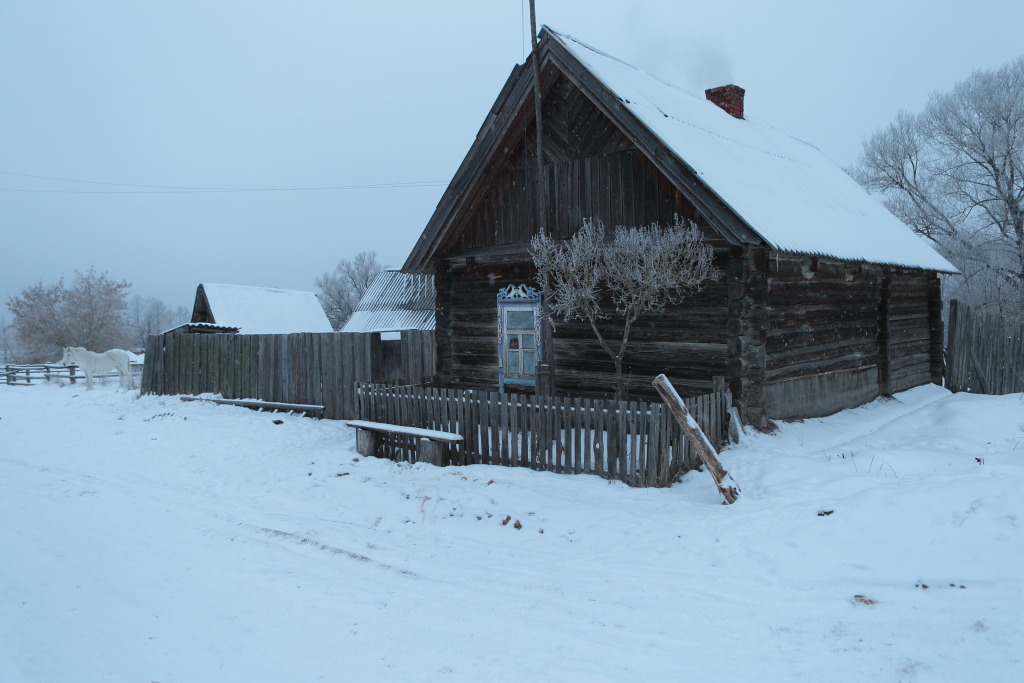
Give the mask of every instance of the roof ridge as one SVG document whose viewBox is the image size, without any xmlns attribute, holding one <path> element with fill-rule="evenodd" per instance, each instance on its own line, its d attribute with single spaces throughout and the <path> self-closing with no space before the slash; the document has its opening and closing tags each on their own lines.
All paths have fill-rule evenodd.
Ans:
<svg viewBox="0 0 1024 683">
<path fill-rule="evenodd" d="M 554 29 L 547 25 L 542 27 L 560 38 L 570 40 L 596 53 L 625 65 L 638 71 L 642 71 L 637 67 L 615 56 L 601 50 L 575 37 L 570 34 L 561 32 Z"/>
<path fill-rule="evenodd" d="M 700 101 L 706 101 L 699 94 L 675 83 L 670 82 L 654 74 L 611 54 L 597 48 L 567 33 L 559 32 L 545 25 L 544 27 L 560 38 L 569 40 L 608 59 L 612 60 L 632 69 L 646 76 L 658 81 L 664 85 L 679 91 Z"/>
<path fill-rule="evenodd" d="M 199 284 L 205 287 L 210 286 L 239 288 L 257 290 L 283 292 L 314 293 L 312 290 L 298 290 L 279 287 L 256 285 L 247 285 L 228 283 L 202 282 Z"/>
</svg>

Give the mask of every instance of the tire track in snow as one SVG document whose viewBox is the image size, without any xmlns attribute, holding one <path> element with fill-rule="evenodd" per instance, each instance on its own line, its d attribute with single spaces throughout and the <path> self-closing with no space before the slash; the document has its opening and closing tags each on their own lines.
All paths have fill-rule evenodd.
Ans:
<svg viewBox="0 0 1024 683">
<path fill-rule="evenodd" d="M 354 560 L 375 565 L 380 568 L 398 573 L 402 575 L 418 578 L 425 578 L 410 570 L 399 568 L 389 564 L 375 560 L 369 557 L 356 552 L 322 543 L 311 538 L 290 532 L 263 527 L 256 527 L 249 525 L 244 526 L 275 538 L 282 538 L 298 545 L 307 545 L 321 551 L 336 555 L 342 555 Z"/>
</svg>

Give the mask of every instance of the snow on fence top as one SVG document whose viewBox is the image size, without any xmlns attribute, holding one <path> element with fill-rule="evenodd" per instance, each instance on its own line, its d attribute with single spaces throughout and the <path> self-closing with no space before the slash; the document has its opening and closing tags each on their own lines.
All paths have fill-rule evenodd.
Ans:
<svg viewBox="0 0 1024 683">
<path fill-rule="evenodd" d="M 633 114 L 771 246 L 782 251 L 951 272 L 957 269 L 879 203 L 817 148 L 757 122 L 731 116 L 711 102 L 661 80 L 577 40 L 547 28 L 556 39 L 621 101 L 623 107 Z"/>
</svg>

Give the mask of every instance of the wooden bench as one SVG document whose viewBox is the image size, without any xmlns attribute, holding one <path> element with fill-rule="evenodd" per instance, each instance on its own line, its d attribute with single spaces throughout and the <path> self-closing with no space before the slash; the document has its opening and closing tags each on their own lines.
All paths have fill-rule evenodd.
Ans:
<svg viewBox="0 0 1024 683">
<path fill-rule="evenodd" d="M 447 464 L 450 447 L 463 441 L 463 436 L 454 433 L 382 423 L 359 420 L 346 421 L 347 426 L 356 428 L 356 449 L 359 454 L 369 457 L 377 455 L 378 434 L 390 434 L 413 437 L 419 439 L 416 462 L 426 462 L 439 466 Z"/>
<path fill-rule="evenodd" d="M 180 396 L 181 401 L 206 401 L 221 405 L 229 405 L 245 407 L 258 410 L 264 410 L 302 413 L 313 416 L 321 416 L 325 409 L 323 405 L 285 403 L 264 401 L 255 399 L 230 399 L 196 396 Z"/>
</svg>

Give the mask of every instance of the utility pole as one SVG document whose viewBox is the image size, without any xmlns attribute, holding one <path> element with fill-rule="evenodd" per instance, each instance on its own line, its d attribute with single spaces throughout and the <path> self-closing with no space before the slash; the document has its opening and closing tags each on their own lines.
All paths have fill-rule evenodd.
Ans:
<svg viewBox="0 0 1024 683">
<path fill-rule="evenodd" d="M 538 48 L 536 21 L 535 0 L 530 0 L 530 15 L 532 46 L 532 55 L 534 78 L 534 91 L 537 169 L 538 187 L 538 229 L 543 232 L 547 208 L 547 193 L 546 176 L 543 164 L 543 150 L 542 141 L 543 137 L 540 68 L 540 58 Z"/>
<path fill-rule="evenodd" d="M 529 0 L 532 46 L 534 104 L 535 116 L 537 172 L 537 231 L 542 234 L 547 232 L 544 224 L 547 216 L 547 191 L 546 174 L 543 163 L 543 139 L 540 67 L 536 21 L 535 0 Z M 538 366 L 536 391 L 541 395 L 553 395 L 554 385 L 551 361 L 553 357 L 553 330 L 547 302 L 542 299 L 541 345 L 542 351 L 541 361 Z"/>
</svg>

